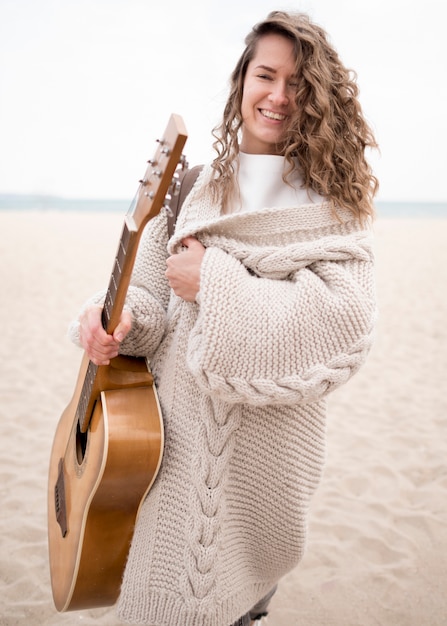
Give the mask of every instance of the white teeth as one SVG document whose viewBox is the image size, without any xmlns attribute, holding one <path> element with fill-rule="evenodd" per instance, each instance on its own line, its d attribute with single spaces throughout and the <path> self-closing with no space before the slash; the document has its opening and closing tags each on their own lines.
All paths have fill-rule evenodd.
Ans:
<svg viewBox="0 0 447 626">
<path fill-rule="evenodd" d="M 261 110 L 262 115 L 263 115 L 268 118 L 280 121 L 286 120 L 286 116 L 281 114 L 266 110 Z"/>
</svg>

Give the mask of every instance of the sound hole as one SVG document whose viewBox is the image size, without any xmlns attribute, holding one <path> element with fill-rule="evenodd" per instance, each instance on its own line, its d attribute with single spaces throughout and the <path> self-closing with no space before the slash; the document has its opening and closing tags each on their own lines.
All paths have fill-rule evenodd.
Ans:
<svg viewBox="0 0 447 626">
<path fill-rule="evenodd" d="M 88 439 L 89 428 L 86 433 L 81 432 L 79 420 L 77 424 L 76 439 L 76 454 L 78 463 L 80 466 L 83 462 L 85 457 Z"/>
</svg>

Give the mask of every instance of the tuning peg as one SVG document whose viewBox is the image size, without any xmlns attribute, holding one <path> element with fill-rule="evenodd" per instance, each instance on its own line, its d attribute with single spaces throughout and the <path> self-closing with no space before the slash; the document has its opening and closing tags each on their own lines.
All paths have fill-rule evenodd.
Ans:
<svg viewBox="0 0 447 626">
<path fill-rule="evenodd" d="M 154 168 L 158 163 L 156 159 L 150 159 L 146 162 L 149 164 L 153 166 Z"/>
<path fill-rule="evenodd" d="M 173 212 L 171 208 L 168 204 L 165 204 L 163 208 L 165 208 L 164 209 L 170 217 L 172 217 L 174 216 Z"/>
</svg>

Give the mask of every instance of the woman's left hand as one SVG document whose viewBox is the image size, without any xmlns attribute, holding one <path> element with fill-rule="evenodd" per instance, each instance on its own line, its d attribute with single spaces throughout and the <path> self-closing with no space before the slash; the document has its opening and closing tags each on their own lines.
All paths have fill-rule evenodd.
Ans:
<svg viewBox="0 0 447 626">
<path fill-rule="evenodd" d="M 178 253 L 170 256 L 166 261 L 167 267 L 165 274 L 171 287 L 176 295 L 189 302 L 194 302 L 200 289 L 200 272 L 202 260 L 205 253 L 205 248 L 195 237 L 187 237 L 181 241 L 185 249 Z"/>
</svg>

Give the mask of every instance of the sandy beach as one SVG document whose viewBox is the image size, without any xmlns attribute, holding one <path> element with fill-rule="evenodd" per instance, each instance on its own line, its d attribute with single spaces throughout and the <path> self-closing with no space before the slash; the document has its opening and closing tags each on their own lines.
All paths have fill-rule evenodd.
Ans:
<svg viewBox="0 0 447 626">
<path fill-rule="evenodd" d="M 307 553 L 300 566 L 283 580 L 273 603 L 267 626 L 445 626 L 447 622 L 447 394 L 447 219 L 390 219 L 376 221 L 377 285 L 380 309 L 376 341 L 366 366 L 342 389 L 335 392 L 329 400 L 328 455 L 324 478 L 313 504 Z M 0 401 L 2 445 L 0 455 L 0 626 L 59 626 L 80 624 L 118 626 L 113 608 L 58 614 L 52 603 L 48 566 L 46 497 L 48 462 L 56 424 L 73 392 L 82 354 L 66 337 L 67 325 L 88 295 L 107 285 L 122 224 L 122 215 L 117 213 L 0 211 L 1 350 Z"/>
</svg>

